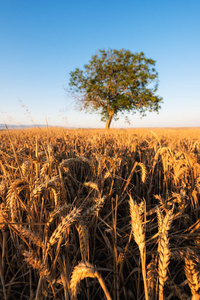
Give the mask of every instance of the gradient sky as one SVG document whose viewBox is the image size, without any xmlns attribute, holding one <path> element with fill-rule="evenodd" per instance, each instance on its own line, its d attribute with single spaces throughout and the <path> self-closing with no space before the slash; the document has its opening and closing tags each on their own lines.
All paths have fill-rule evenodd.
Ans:
<svg viewBox="0 0 200 300">
<path fill-rule="evenodd" d="M 74 110 L 74 100 L 68 96 L 64 88 L 68 88 L 69 78 L 69 73 L 77 67 L 82 68 L 99 49 L 127 49 L 134 53 L 143 51 L 146 57 L 156 60 L 156 69 L 159 74 L 159 86 L 158 95 L 163 97 L 163 103 L 159 115 L 155 113 L 149 113 L 141 120 L 139 114 L 129 116 L 132 124 L 128 125 L 122 117 L 118 122 L 113 122 L 111 127 L 167 127 L 200 126 L 200 0 L 170 0 L 166 1 L 156 0 L 127 1 L 109 0 L 53 0 L 0 0 L 0 123 L 23 125 L 42 124 L 56 125 L 71 127 L 105 127 L 104 123 L 100 122 L 100 116 L 96 114 L 88 114 Z"/>
</svg>

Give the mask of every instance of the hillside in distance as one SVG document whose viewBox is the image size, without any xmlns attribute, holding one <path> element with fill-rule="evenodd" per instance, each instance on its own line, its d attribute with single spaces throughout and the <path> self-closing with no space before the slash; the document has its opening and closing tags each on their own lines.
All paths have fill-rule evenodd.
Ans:
<svg viewBox="0 0 200 300">
<path fill-rule="evenodd" d="M 22 125 L 6 124 L 6 125 L 2 123 L 0 123 L 0 130 L 5 130 L 7 125 L 8 130 L 9 129 L 26 129 L 36 127 L 46 127 L 46 125 L 37 124 L 29 125 Z"/>
</svg>

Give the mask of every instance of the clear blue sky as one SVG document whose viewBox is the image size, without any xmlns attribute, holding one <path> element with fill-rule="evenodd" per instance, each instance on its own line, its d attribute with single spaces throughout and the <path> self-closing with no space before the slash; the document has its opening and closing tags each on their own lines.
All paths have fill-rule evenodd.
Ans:
<svg viewBox="0 0 200 300">
<path fill-rule="evenodd" d="M 73 100 L 68 97 L 64 89 L 68 87 L 69 73 L 77 67 L 82 68 L 96 51 L 103 48 L 127 49 L 133 52 L 143 51 L 147 57 L 156 60 L 156 67 L 160 79 L 158 94 L 163 97 L 163 104 L 159 114 L 150 113 L 141 120 L 138 114 L 130 116 L 131 124 L 126 124 L 122 118 L 117 122 L 113 122 L 112 127 L 165 127 L 200 126 L 200 0 L 171 0 L 165 1 L 157 0 L 129 1 L 107 0 L 56 0 L 0 0 L 0 123 L 15 124 L 45 124 L 47 119 L 49 125 L 57 125 L 73 127 L 104 127 L 104 123 L 100 122 L 100 118 L 97 114 L 91 115 L 73 110 Z"/>
</svg>

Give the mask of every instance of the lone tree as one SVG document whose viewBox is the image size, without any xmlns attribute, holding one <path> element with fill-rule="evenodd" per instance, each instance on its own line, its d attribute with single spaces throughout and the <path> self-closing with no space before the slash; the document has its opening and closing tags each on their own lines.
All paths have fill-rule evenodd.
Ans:
<svg viewBox="0 0 200 300">
<path fill-rule="evenodd" d="M 119 113 L 135 112 L 138 111 L 144 117 L 147 110 L 158 112 L 162 98 L 156 95 L 155 96 L 158 86 L 158 74 L 154 68 L 155 64 L 154 60 L 145 58 L 144 53 L 131 53 L 130 51 L 122 49 L 120 51 L 109 49 L 108 51 L 104 50 L 99 50 L 95 56 L 94 54 L 88 64 L 84 65 L 84 71 L 77 68 L 72 72 L 70 74 L 70 84 L 71 88 L 75 93 L 79 93 L 78 98 L 79 108 L 91 112 L 96 111 L 100 112 L 102 121 L 106 121 L 106 129 L 110 128 L 110 125 L 113 118 L 116 119 Z"/>
</svg>

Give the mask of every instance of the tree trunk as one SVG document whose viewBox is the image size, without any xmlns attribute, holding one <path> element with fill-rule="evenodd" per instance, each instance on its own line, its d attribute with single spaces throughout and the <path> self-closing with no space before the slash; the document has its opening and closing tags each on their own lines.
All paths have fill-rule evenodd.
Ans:
<svg viewBox="0 0 200 300">
<path fill-rule="evenodd" d="M 109 129 L 110 127 L 110 125 L 114 115 L 114 111 L 110 111 L 109 114 L 109 115 L 106 125 L 106 129 Z"/>
</svg>

